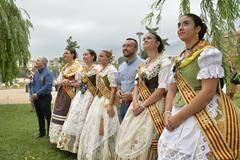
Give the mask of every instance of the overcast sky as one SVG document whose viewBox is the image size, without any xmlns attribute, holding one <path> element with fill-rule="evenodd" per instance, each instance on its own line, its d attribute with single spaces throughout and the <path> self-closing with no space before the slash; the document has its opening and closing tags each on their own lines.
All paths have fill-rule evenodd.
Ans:
<svg viewBox="0 0 240 160">
<path fill-rule="evenodd" d="M 80 50 L 76 50 L 81 58 L 83 50 L 88 48 L 93 49 L 97 52 L 104 49 L 111 49 L 116 57 L 118 57 L 122 55 L 121 47 L 124 40 L 129 37 L 132 37 L 137 39 L 136 32 L 141 32 L 146 33 L 145 26 L 141 24 L 141 21 L 150 10 L 150 3 L 153 1 L 145 0 L 66 0 L 17 0 L 18 6 L 25 9 L 29 13 L 31 21 L 35 29 L 31 30 L 30 49 L 32 59 L 36 59 L 39 56 L 45 56 L 51 59 L 53 58 L 62 56 L 64 49 L 66 46 L 66 39 L 70 36 L 80 44 Z M 165 52 L 169 54 L 178 54 L 179 51 L 183 49 L 183 45 L 177 36 L 177 26 L 179 10 L 179 1 L 166 1 L 164 5 L 164 9 L 162 13 L 162 19 L 160 25 L 159 35 L 164 38 L 168 38 L 170 45 Z M 193 6 L 191 11 L 194 13 L 199 14 L 200 12 L 197 5 Z"/>
</svg>

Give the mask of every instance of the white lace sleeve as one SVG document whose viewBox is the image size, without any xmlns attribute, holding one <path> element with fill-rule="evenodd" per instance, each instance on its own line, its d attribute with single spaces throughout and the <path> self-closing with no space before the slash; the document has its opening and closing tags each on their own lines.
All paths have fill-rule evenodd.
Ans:
<svg viewBox="0 0 240 160">
<path fill-rule="evenodd" d="M 168 65 L 160 69 L 158 76 L 158 88 L 162 88 L 167 89 L 168 85 L 168 83 L 171 73 L 171 66 L 173 65 L 169 64 L 171 65 Z"/>
<path fill-rule="evenodd" d="M 107 75 L 110 85 L 110 87 L 117 87 L 117 76 L 118 74 L 117 69 L 116 71 L 112 71 Z"/>
<path fill-rule="evenodd" d="M 220 78 L 224 77 L 224 70 L 222 66 L 222 54 L 218 49 L 214 48 L 206 48 L 200 55 L 198 59 L 198 64 L 200 68 L 200 70 L 198 73 L 197 78 L 198 80 L 212 78 Z"/>
<path fill-rule="evenodd" d="M 168 84 L 172 83 L 176 83 L 175 74 L 173 71 L 174 65 L 174 64 L 171 66 L 170 73 L 168 81 Z"/>
<path fill-rule="evenodd" d="M 81 78 L 82 76 L 81 72 L 76 72 L 75 76 L 75 80 L 78 82 L 81 82 Z"/>
<path fill-rule="evenodd" d="M 138 72 L 135 77 L 135 82 L 134 80 L 135 87 L 138 83 Z"/>
</svg>

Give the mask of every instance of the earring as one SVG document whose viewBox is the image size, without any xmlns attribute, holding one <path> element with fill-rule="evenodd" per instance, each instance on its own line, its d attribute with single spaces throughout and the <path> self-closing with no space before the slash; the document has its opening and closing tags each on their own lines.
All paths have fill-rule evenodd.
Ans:
<svg viewBox="0 0 240 160">
<path fill-rule="evenodd" d="M 199 34 L 197 32 L 195 36 L 198 41 L 199 39 Z"/>
</svg>

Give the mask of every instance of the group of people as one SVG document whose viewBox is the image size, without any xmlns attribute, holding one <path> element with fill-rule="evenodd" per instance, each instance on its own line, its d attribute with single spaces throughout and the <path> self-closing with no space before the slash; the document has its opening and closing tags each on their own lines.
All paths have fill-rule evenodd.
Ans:
<svg viewBox="0 0 240 160">
<path fill-rule="evenodd" d="M 143 60 L 137 56 L 138 42 L 132 38 L 127 38 L 122 45 L 123 54 L 126 60 L 117 70 L 112 63 L 113 57 L 112 52 L 105 50 L 100 51 L 97 56 L 94 50 L 88 49 L 83 53 L 83 66 L 76 60 L 77 54 L 74 49 L 66 48 L 64 54 L 64 58 L 67 63 L 63 68 L 57 80 L 59 87 L 55 104 L 51 114 L 51 87 L 53 78 L 52 73 L 46 68 L 47 60 L 43 57 L 39 57 L 36 64 L 38 70 L 34 76 L 32 86 L 32 96 L 36 109 L 39 125 L 39 137 L 43 137 L 48 134 L 50 143 L 55 144 L 57 148 L 77 154 L 78 160 L 178 160 L 182 159 L 187 160 L 228 159 L 238 159 L 240 150 L 239 113 L 227 96 L 221 90 L 220 79 L 224 78 L 224 72 L 221 52 L 203 39 L 206 32 L 207 27 L 198 16 L 189 13 L 180 17 L 178 25 L 178 36 L 185 44 L 186 49 L 176 58 L 174 64 L 163 54 L 164 46 L 160 36 L 153 32 L 145 33 L 143 40 L 144 48 L 149 58 Z M 45 128 L 45 118 L 47 122 L 47 132 Z"/>
</svg>

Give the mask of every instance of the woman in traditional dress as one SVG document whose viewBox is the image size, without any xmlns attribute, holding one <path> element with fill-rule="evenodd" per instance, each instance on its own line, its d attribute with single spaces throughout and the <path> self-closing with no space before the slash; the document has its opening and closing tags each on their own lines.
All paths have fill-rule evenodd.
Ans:
<svg viewBox="0 0 240 160">
<path fill-rule="evenodd" d="M 102 68 L 101 72 L 97 76 L 96 80 L 97 90 L 97 94 L 94 99 L 91 105 L 83 128 L 80 140 L 78 155 L 78 160 L 111 160 L 115 158 L 115 147 L 116 135 L 119 128 L 119 123 L 117 109 L 116 103 L 117 104 L 115 96 L 116 95 L 117 79 L 116 81 L 117 75 L 117 71 L 115 67 L 111 64 L 112 58 L 112 53 L 108 51 L 104 50 L 99 52 L 98 56 L 99 64 L 101 64 Z"/>
<path fill-rule="evenodd" d="M 171 82 L 167 93 L 165 110 L 164 114 L 165 128 L 159 139 L 158 146 L 158 160 L 178 160 L 183 159 L 187 160 L 230 159 L 238 159 L 239 152 L 239 121 L 236 110 L 227 96 L 223 94 L 219 80 L 224 77 L 224 70 L 222 66 L 222 53 L 203 39 L 206 30 L 206 26 L 199 17 L 193 14 L 187 14 L 180 17 L 178 25 L 178 36 L 185 44 L 186 49 L 184 50 L 176 60 L 175 66 L 173 70 L 173 76 L 170 81 Z M 217 90 L 220 94 L 220 96 L 217 95 Z"/>
<path fill-rule="evenodd" d="M 60 134 L 62 130 L 62 126 L 67 116 L 71 102 L 75 95 L 76 89 L 76 87 L 79 87 L 80 78 L 82 67 L 79 62 L 75 60 L 77 56 L 75 49 L 72 49 L 66 48 L 64 52 L 64 59 L 67 63 L 62 69 L 62 70 L 57 80 L 57 82 L 60 86 L 57 95 L 54 108 L 53 110 L 49 133 L 50 143 L 55 144 L 57 144 Z"/>
<path fill-rule="evenodd" d="M 73 153 L 77 153 L 79 144 L 80 137 L 89 108 L 91 104 L 96 93 L 96 74 L 99 72 L 100 68 L 98 65 L 94 64 L 97 58 L 96 52 L 90 49 L 87 49 L 83 54 L 83 59 L 85 63 L 83 67 L 83 71 L 81 73 L 81 79 L 80 90 L 76 95 L 72 101 L 71 104 L 67 119 L 64 123 L 61 134 L 58 141 L 57 147 L 61 149 L 62 150 L 68 151 Z"/>
<path fill-rule="evenodd" d="M 157 34 L 149 32 L 145 35 L 144 40 L 144 48 L 147 52 L 148 58 L 139 66 L 137 76 L 137 81 L 133 93 L 133 101 L 129 108 L 123 121 L 121 124 L 119 132 L 117 138 L 116 151 L 117 155 L 117 159 L 122 160 L 140 160 L 157 159 L 156 144 L 154 150 L 152 142 L 159 137 L 163 128 L 163 121 L 162 114 L 164 110 L 164 98 L 166 91 L 167 86 L 167 82 L 169 78 L 171 65 L 171 61 L 166 57 L 162 53 L 164 47 L 161 38 Z"/>
</svg>

